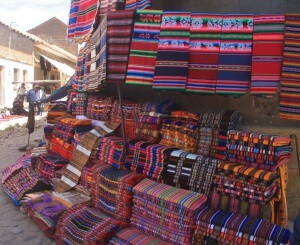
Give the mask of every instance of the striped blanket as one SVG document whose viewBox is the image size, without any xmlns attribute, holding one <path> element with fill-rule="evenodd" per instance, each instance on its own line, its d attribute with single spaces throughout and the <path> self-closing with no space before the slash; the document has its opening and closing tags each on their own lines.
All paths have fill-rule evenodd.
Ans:
<svg viewBox="0 0 300 245">
<path fill-rule="evenodd" d="M 125 2 L 125 9 L 128 10 L 139 10 L 149 8 L 153 7 L 152 6 L 152 0 L 125 0 L 126 4 Z"/>
</svg>

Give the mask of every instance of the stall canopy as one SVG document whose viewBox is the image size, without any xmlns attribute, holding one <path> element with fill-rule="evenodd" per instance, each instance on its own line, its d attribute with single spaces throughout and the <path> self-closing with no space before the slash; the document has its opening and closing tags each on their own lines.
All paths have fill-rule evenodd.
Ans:
<svg viewBox="0 0 300 245">
<path fill-rule="evenodd" d="M 75 72 L 74 69 L 69 66 L 65 64 L 50 58 L 44 55 L 40 54 L 43 57 L 54 66 L 60 71 L 63 73 L 67 74 L 68 76 L 72 76 L 74 73 Z"/>
</svg>

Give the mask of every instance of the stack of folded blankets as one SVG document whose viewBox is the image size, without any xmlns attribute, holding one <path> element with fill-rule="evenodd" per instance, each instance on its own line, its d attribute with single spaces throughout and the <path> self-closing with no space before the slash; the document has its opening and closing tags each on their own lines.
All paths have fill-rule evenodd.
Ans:
<svg viewBox="0 0 300 245">
<path fill-rule="evenodd" d="M 32 164 L 33 169 L 36 171 L 47 180 L 49 181 L 53 178 L 54 178 L 57 171 L 65 167 L 66 167 L 69 162 L 69 160 L 65 159 L 58 154 L 54 153 L 46 153 L 48 154 L 43 154 L 39 155 L 35 161 L 34 167 Z"/>
<path fill-rule="evenodd" d="M 158 183 L 149 179 L 145 179 L 133 188 L 134 195 L 133 200 L 134 204 L 131 222 L 132 227 L 141 231 L 146 234 L 157 237 L 171 244 L 176 244 L 185 245 L 192 244 L 192 239 L 195 228 L 195 224 L 197 215 L 203 208 L 206 203 L 207 199 L 206 195 L 185 190 Z"/>
<path fill-rule="evenodd" d="M 129 148 L 127 154 L 125 162 L 125 167 L 129 170 L 146 175 L 154 180 L 161 181 L 162 177 L 162 173 L 165 169 L 168 161 L 170 157 L 171 152 L 177 149 L 177 148 L 168 147 L 160 144 L 155 144 L 150 142 L 142 141 L 138 140 L 131 140 L 129 143 Z"/>
<path fill-rule="evenodd" d="M 221 161 L 217 159 L 194 154 L 190 153 L 180 150 L 176 150 L 171 153 L 171 155 L 167 165 L 167 168 L 163 176 L 164 183 L 175 187 L 197 192 L 208 195 L 210 191 L 217 165 Z"/>
<path fill-rule="evenodd" d="M 71 115 L 86 115 L 87 99 L 87 94 L 82 92 L 69 91 L 68 106 L 68 110 Z"/>
<path fill-rule="evenodd" d="M 181 111 L 173 111 L 170 115 L 170 119 L 163 120 L 162 129 L 161 128 L 162 139 L 159 143 L 164 145 L 169 146 L 177 147 L 183 150 L 188 152 L 195 153 L 197 146 L 197 133 L 199 117 L 197 114 L 189 112 Z"/>
<path fill-rule="evenodd" d="M 290 231 L 284 227 L 278 226 L 266 220 L 247 216 L 244 215 L 226 211 L 215 210 L 208 207 L 200 212 L 197 218 L 197 226 L 194 239 L 194 244 L 198 245 L 207 244 L 255 244 L 260 245 L 267 244 L 280 245 L 289 244 Z"/>
<path fill-rule="evenodd" d="M 56 240 L 57 244 L 83 244 L 87 245 L 98 244 L 108 244 L 109 240 L 114 236 L 116 232 L 120 230 L 122 226 L 122 222 L 108 216 L 100 212 L 98 208 L 87 207 L 83 205 L 79 204 L 74 206 L 63 213 L 57 223 Z"/>
<path fill-rule="evenodd" d="M 174 104 L 171 100 L 166 100 L 162 102 L 146 102 L 142 104 L 141 109 L 140 115 L 138 121 L 134 127 L 134 136 L 135 138 L 157 143 L 161 140 L 161 133 L 160 133 L 163 120 L 169 117 L 170 112 Z"/>
<path fill-rule="evenodd" d="M 90 95 L 88 96 L 88 100 L 87 107 L 86 116 L 91 119 L 103 121 L 107 121 L 110 120 L 110 116 L 112 107 L 115 99 L 113 98 L 115 97 L 109 97 L 98 95 Z"/>
<path fill-rule="evenodd" d="M 98 165 L 103 163 L 101 162 L 93 159 L 89 159 L 89 160 L 85 166 L 83 168 L 81 172 L 80 180 L 79 181 L 79 185 L 83 186 L 84 187 L 91 193 L 94 187 L 95 181 L 94 176 L 93 178 L 94 173 L 94 169 L 95 165 Z"/>
<path fill-rule="evenodd" d="M 212 191 L 210 198 L 210 205 L 212 208 L 239 213 L 253 217 L 262 217 L 264 208 L 272 199 L 277 190 L 279 183 L 279 177 L 277 173 L 269 171 L 261 170 L 257 168 L 245 166 L 229 162 L 223 162 L 218 164 L 216 173 L 214 178 Z"/>
<path fill-rule="evenodd" d="M 122 222 L 123 226 L 129 226 L 131 214 L 132 214 L 133 198 L 132 188 L 147 176 L 140 174 L 131 172 L 131 173 L 125 170 L 118 170 L 108 165 L 104 164 L 102 165 L 98 165 L 93 168 L 94 176 L 95 183 L 93 191 L 93 207 L 99 208 L 102 212 Z"/>
</svg>

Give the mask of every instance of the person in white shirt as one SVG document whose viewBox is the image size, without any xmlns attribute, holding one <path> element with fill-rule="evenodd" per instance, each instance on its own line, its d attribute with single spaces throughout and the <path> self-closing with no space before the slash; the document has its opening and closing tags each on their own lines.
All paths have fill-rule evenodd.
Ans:
<svg viewBox="0 0 300 245">
<path fill-rule="evenodd" d="M 17 92 L 17 99 L 20 100 L 24 101 L 24 100 L 26 93 L 25 83 L 22 83 Z"/>
</svg>

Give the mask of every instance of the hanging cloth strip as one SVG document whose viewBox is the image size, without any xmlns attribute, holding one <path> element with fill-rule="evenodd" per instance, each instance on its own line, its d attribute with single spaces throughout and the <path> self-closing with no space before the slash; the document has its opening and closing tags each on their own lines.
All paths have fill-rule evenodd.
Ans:
<svg viewBox="0 0 300 245">
<path fill-rule="evenodd" d="M 286 14 L 285 17 L 285 37 L 283 59 L 282 75 L 281 82 L 280 103 L 279 114 L 280 118 L 296 120 L 300 120 L 300 69 L 299 70 L 300 55 L 299 51 L 300 47 L 300 14 Z"/>
<path fill-rule="evenodd" d="M 252 63 L 251 86 L 250 91 L 251 95 L 259 95 L 264 96 L 269 98 L 276 94 L 280 80 L 281 76 L 282 62 L 283 42 L 284 34 L 284 15 L 259 15 L 254 17 L 253 46 L 252 59 Z"/>
<path fill-rule="evenodd" d="M 84 78 L 85 70 L 86 52 L 87 52 L 88 42 L 87 42 L 84 47 L 81 48 L 78 55 L 77 60 L 77 62 L 75 68 L 75 73 L 73 77 L 72 84 L 73 89 L 78 90 L 76 91 L 82 92 L 84 91 L 86 86 L 86 82 Z"/>
<path fill-rule="evenodd" d="M 217 72 L 217 68 L 219 57 L 220 47 L 220 43 L 222 24 L 222 15 L 207 15 L 196 13 L 192 13 L 191 18 L 190 40 L 189 49 L 189 55 L 188 74 L 186 90 L 187 92 L 196 93 L 210 94 L 214 94 L 216 89 Z"/>
<path fill-rule="evenodd" d="M 221 41 L 219 61 L 217 78 L 216 93 L 223 95 L 240 96 L 246 94 L 250 84 L 251 76 L 252 37 L 253 29 L 253 15 L 224 15 L 223 19 Z"/>
<path fill-rule="evenodd" d="M 162 90 L 170 90 L 185 91 L 188 68 L 189 46 L 190 25 L 191 17 L 191 13 L 187 12 L 179 12 L 163 11 L 159 42 L 153 82 L 153 89 Z"/>
<path fill-rule="evenodd" d="M 126 80 L 126 84 L 142 85 L 147 86 L 151 86 L 152 84 L 157 55 L 159 32 L 160 34 L 160 28 L 162 11 L 158 10 L 137 10 L 136 13 L 135 19 L 132 39 L 130 49 L 127 72 Z"/>
</svg>

